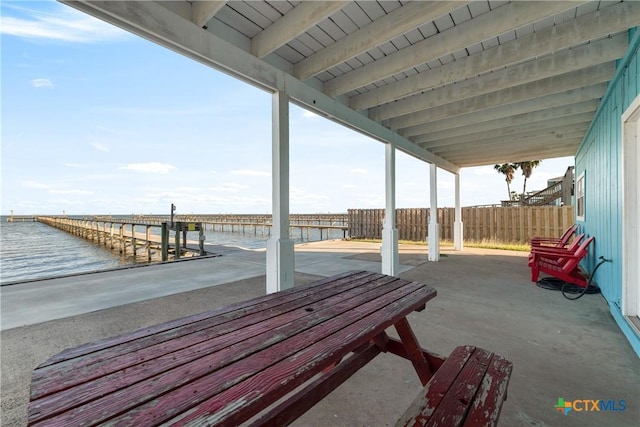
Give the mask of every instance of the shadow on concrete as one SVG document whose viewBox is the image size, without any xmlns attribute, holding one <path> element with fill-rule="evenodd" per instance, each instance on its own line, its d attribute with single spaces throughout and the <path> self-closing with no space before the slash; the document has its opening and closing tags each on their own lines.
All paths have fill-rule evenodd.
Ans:
<svg viewBox="0 0 640 427">
<path fill-rule="evenodd" d="M 428 284 L 437 289 L 439 295 L 427 305 L 427 311 L 411 314 L 409 319 L 421 344 L 433 352 L 447 355 L 458 345 L 473 344 L 495 352 L 514 362 L 514 369 L 501 418 L 501 426 L 632 426 L 640 419 L 640 364 L 638 358 L 617 327 L 601 295 L 587 295 L 578 301 L 569 301 L 556 292 L 542 289 L 530 282 L 526 254 L 468 249 L 461 253 L 450 252 L 437 263 L 421 262 L 400 275 L 404 278 Z M 2 331 L 2 426 L 25 426 L 31 372 L 42 361 L 64 349 L 262 295 L 265 287 L 265 277 L 261 275 L 251 278 L 115 307 L 75 316 Z M 392 426 L 422 388 L 410 363 L 395 356 L 382 354 L 295 422 L 295 426 Z M 626 400 L 626 411 L 572 412 L 565 416 L 553 408 L 560 396 L 566 400 L 585 399 Z M 319 279 L 318 275 L 296 273 L 296 285 Z M 372 260 L 379 255 L 370 249 L 358 256 Z M 410 261 L 426 257 L 426 253 L 411 255 Z M 346 259 L 356 254 L 348 251 L 340 255 Z"/>
</svg>

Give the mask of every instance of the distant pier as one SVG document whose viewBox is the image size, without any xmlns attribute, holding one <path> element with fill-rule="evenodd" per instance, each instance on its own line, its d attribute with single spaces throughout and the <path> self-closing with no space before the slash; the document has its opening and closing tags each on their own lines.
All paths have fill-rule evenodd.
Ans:
<svg viewBox="0 0 640 427">
<path fill-rule="evenodd" d="M 191 215 L 175 215 L 176 220 L 187 222 L 195 222 L 202 223 L 204 228 L 213 231 L 226 231 L 247 234 L 271 236 L 272 216 L 268 214 L 193 214 Z M 329 232 L 333 230 L 342 232 L 342 238 L 346 238 L 349 230 L 348 215 L 339 213 L 330 213 L 328 214 L 292 214 L 289 218 L 289 224 L 291 239 L 299 236 L 301 241 L 311 241 L 310 232 L 314 230 L 319 230 L 319 240 L 330 239 Z M 170 215 L 134 215 L 132 220 L 153 224 L 160 224 L 170 220 Z M 109 217 L 96 217 L 105 219 Z"/>
<path fill-rule="evenodd" d="M 42 216 L 22 217 L 43 223 L 102 245 L 125 256 L 130 256 L 139 261 L 166 261 L 186 256 L 205 255 L 204 242 L 206 230 L 265 236 L 271 236 L 272 222 L 272 215 L 242 215 L 221 214 L 217 215 L 173 215 L 133 215 L 128 218 L 105 216 L 95 216 L 87 218 L 72 218 L 65 216 Z M 339 233 L 346 239 L 349 227 L 347 221 L 347 214 L 296 214 L 290 216 L 290 232 L 291 238 L 304 242 L 329 239 Z M 187 245 L 187 232 L 198 232 L 198 242 Z"/>
<path fill-rule="evenodd" d="M 91 219 L 78 219 L 63 217 L 37 216 L 35 220 L 102 245 L 125 256 L 130 256 L 137 260 L 152 261 L 166 261 L 187 256 L 205 255 L 204 246 L 204 239 L 200 224 L 176 222 L 172 224 L 162 223 L 150 223 L 139 220 Z M 201 238 L 197 249 L 187 245 L 187 231 L 200 231 Z M 170 245 L 170 231 L 174 231 L 174 246 Z M 152 232 L 152 228 L 158 228 L 157 234 Z"/>
<path fill-rule="evenodd" d="M 6 222 L 36 222 L 36 216 L 30 215 L 12 215 L 6 218 Z"/>
</svg>

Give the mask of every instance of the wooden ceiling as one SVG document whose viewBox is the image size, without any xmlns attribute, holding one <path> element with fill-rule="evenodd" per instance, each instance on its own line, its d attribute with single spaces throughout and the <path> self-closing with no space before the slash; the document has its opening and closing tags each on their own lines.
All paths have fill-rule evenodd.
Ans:
<svg viewBox="0 0 640 427">
<path fill-rule="evenodd" d="M 589 127 L 600 100 L 616 70 L 616 61 L 624 56 L 628 46 L 628 29 L 640 25 L 640 2 L 600 1 L 273 1 L 82 1 L 63 2 L 265 89 L 286 91 L 294 103 L 385 142 L 393 141 L 399 149 L 455 173 L 463 167 L 574 155 Z"/>
</svg>

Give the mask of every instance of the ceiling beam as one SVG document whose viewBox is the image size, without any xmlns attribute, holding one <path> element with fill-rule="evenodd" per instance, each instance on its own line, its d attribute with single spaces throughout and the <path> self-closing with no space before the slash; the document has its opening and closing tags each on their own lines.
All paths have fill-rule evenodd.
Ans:
<svg viewBox="0 0 640 427">
<path fill-rule="evenodd" d="M 211 33 L 196 26 L 190 20 L 176 19 L 176 14 L 153 2 L 132 1 L 84 0 L 61 0 L 66 4 L 177 52 L 190 58 L 268 91 L 286 91 L 293 101 L 346 126 L 381 142 L 394 144 L 396 148 L 414 157 L 433 164 L 454 174 L 459 172 L 459 167 L 419 147 L 404 137 L 374 121 L 285 72 Z"/>
<path fill-rule="evenodd" d="M 508 147 L 502 146 L 483 151 L 473 150 L 468 150 L 446 156 L 451 159 L 457 162 L 465 163 L 475 158 L 484 161 L 488 164 L 493 163 L 490 158 L 510 158 L 519 157 L 525 154 L 534 156 L 524 160 L 544 159 L 547 151 L 557 151 L 568 152 L 568 155 L 575 154 L 577 147 L 585 134 L 580 135 L 575 135 L 566 138 L 562 138 L 562 145 L 555 141 L 543 138 L 537 139 L 532 139 L 526 143 L 513 145 Z M 566 143 L 569 147 L 569 149 L 563 145 Z"/>
<path fill-rule="evenodd" d="M 191 5 L 191 21 L 199 27 L 203 27 L 214 17 L 216 13 L 224 7 L 227 1 L 207 0 L 194 0 Z"/>
<path fill-rule="evenodd" d="M 629 28 L 640 24 L 640 2 L 628 2 L 615 5 L 593 13 L 581 16 L 575 19 L 506 43 L 478 53 L 417 74 L 397 82 L 351 97 L 349 105 L 356 110 L 374 107 L 389 102 L 434 88 L 457 82 L 494 70 L 530 59 L 536 58 L 592 40 L 625 31 Z M 380 112 L 380 118 L 392 117 Z"/>
<path fill-rule="evenodd" d="M 508 149 L 504 144 L 500 144 L 487 148 L 481 146 L 458 151 L 444 154 L 449 159 L 456 161 L 463 161 L 470 158 L 477 157 L 484 159 L 485 158 L 505 155 L 518 154 L 525 152 L 531 152 L 531 149 L 563 149 L 567 145 L 571 145 L 584 138 L 584 132 L 573 132 L 556 138 L 545 137 L 529 138 L 518 143 L 509 144 Z M 539 150 L 537 156 L 544 155 Z M 530 158 L 529 160 L 535 160 Z"/>
<path fill-rule="evenodd" d="M 433 132 L 426 133 L 412 137 L 412 141 L 419 144 L 439 140 L 445 140 L 452 138 L 503 129 L 513 127 L 532 125 L 558 118 L 568 117 L 587 113 L 593 115 L 598 107 L 599 102 L 596 98 L 585 102 L 536 111 L 493 120 L 490 120 L 470 126 L 457 127 Z"/>
<path fill-rule="evenodd" d="M 504 152 L 486 156 L 479 153 L 472 153 L 466 157 L 455 158 L 455 162 L 462 167 L 484 166 L 494 164 L 500 164 L 510 162 L 516 162 L 529 161 L 535 159 L 548 159 L 569 156 L 575 156 L 577 150 L 583 138 L 577 138 L 572 140 L 567 140 L 560 146 L 530 146 L 530 147 L 512 151 L 502 150 Z"/>
<path fill-rule="evenodd" d="M 615 66 L 614 61 L 622 57 L 626 51 L 628 43 L 626 33 L 619 36 L 564 51 L 491 73 L 485 74 L 476 78 L 449 85 L 369 110 L 369 117 L 377 121 L 409 114 L 461 100 L 530 83 L 539 80 L 556 76 L 589 67 L 590 71 L 608 74 L 606 81 L 615 74 Z M 600 64 L 604 64 L 597 67 L 592 67 Z"/>
<path fill-rule="evenodd" d="M 252 40 L 251 52 L 260 59 L 279 48 L 344 7 L 349 1 L 309 1 L 307 2 L 302 2 L 290 11 L 261 32 L 256 35 Z"/>
<path fill-rule="evenodd" d="M 432 21 L 439 17 L 467 4 L 466 2 L 450 1 L 419 1 L 407 4 L 398 8 L 355 31 L 343 38 L 299 62 L 294 67 L 294 76 L 302 80 L 306 79 L 343 62 L 412 30 L 427 22 Z"/>
<path fill-rule="evenodd" d="M 415 143 L 424 148 L 431 151 L 437 148 L 469 142 L 504 137 L 517 138 L 521 135 L 527 133 L 541 130 L 561 127 L 573 124 L 590 123 L 593 118 L 594 112 L 589 112 L 569 116 L 559 117 L 550 120 L 540 121 L 513 126 L 505 127 L 488 131 L 471 133 L 466 135 L 456 137 L 433 140 L 422 141 L 414 140 Z"/>
<path fill-rule="evenodd" d="M 478 112 L 469 113 L 459 116 L 413 126 L 402 130 L 401 134 L 406 137 L 424 134 L 424 133 L 477 124 L 482 122 L 504 118 L 520 114 L 528 113 L 551 108 L 565 106 L 601 98 L 604 94 L 606 89 L 606 83 L 599 84 L 572 90 L 562 93 L 549 95 L 515 104 L 503 105 Z"/>
<path fill-rule="evenodd" d="M 579 2 L 566 2 L 555 1 L 544 3 L 543 8 L 539 2 L 513 2 L 460 24 L 394 53 L 328 81 L 324 85 L 324 91 L 331 96 L 337 96 L 424 63 L 441 57 L 503 33 L 547 17 L 553 16 L 570 8 L 578 6 Z"/>
<path fill-rule="evenodd" d="M 585 122 L 552 128 L 542 129 L 523 133 L 518 135 L 498 137 L 466 142 L 458 144 L 439 147 L 429 150 L 436 154 L 443 156 L 449 156 L 464 152 L 473 149 L 481 148 L 483 152 L 490 152 L 493 150 L 499 150 L 510 149 L 515 146 L 523 144 L 528 144 L 537 143 L 541 141 L 552 141 L 556 142 L 565 139 L 579 137 L 583 137 L 590 124 L 590 122 Z"/>
<path fill-rule="evenodd" d="M 609 81 L 615 71 L 613 63 L 583 69 L 505 89 L 469 98 L 391 119 L 387 123 L 391 129 L 405 128 L 422 123 L 453 117 L 503 105 L 517 103 L 540 97 Z"/>
</svg>

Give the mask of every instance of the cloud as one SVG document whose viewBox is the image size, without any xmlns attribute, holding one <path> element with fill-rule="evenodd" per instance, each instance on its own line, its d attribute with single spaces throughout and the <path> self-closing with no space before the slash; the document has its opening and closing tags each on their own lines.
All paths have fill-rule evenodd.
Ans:
<svg viewBox="0 0 640 427">
<path fill-rule="evenodd" d="M 292 188 L 290 191 L 290 198 L 292 202 L 305 202 L 305 203 L 309 202 L 326 201 L 330 200 L 329 196 L 325 195 L 318 194 L 312 191 L 308 191 L 301 189 Z"/>
<path fill-rule="evenodd" d="M 63 163 L 63 166 L 71 168 L 88 168 L 89 166 L 85 164 L 73 163 Z"/>
<path fill-rule="evenodd" d="M 230 173 L 234 175 L 251 176 L 255 176 L 270 177 L 271 173 L 270 172 L 254 170 L 234 170 L 230 172 Z"/>
<path fill-rule="evenodd" d="M 166 174 L 177 168 L 175 166 L 168 164 L 164 163 L 152 162 L 147 163 L 136 163 L 130 164 L 120 167 L 120 169 L 127 170 L 131 170 L 139 172 L 148 173 Z"/>
<path fill-rule="evenodd" d="M 23 182 L 23 186 L 30 188 L 41 189 L 48 189 L 49 187 L 49 185 L 30 180 L 28 181 Z"/>
<path fill-rule="evenodd" d="M 3 14 L 0 18 L 0 34 L 30 39 L 44 39 L 80 43 L 90 43 L 116 40 L 128 36 L 127 32 L 67 6 L 59 7 L 52 11 L 45 12 L 16 6 L 7 6 L 7 9 L 11 9 L 27 16 L 23 17 L 7 16 L 7 10 L 3 10 Z"/>
<path fill-rule="evenodd" d="M 368 170 L 364 168 L 353 168 L 355 169 L 351 169 L 350 172 L 352 174 L 367 174 L 368 172 Z"/>
<path fill-rule="evenodd" d="M 319 115 L 311 111 L 305 110 L 302 114 L 303 117 L 308 118 L 313 118 L 320 117 Z"/>
<path fill-rule="evenodd" d="M 237 183 L 229 182 L 227 183 L 222 183 L 212 188 L 211 187 L 211 191 L 224 192 L 236 192 L 239 190 L 244 189 L 249 187 L 246 185 L 241 184 Z"/>
<path fill-rule="evenodd" d="M 43 78 L 37 78 L 39 79 L 35 79 L 31 80 L 31 84 L 34 88 L 38 88 L 45 87 L 53 88 L 53 84 L 52 83 L 49 79 Z"/>
<path fill-rule="evenodd" d="M 94 194 L 93 192 L 88 190 L 83 190 L 73 189 L 71 190 L 49 190 L 50 195 L 51 194 L 62 195 L 90 195 Z"/>
<path fill-rule="evenodd" d="M 96 149 L 100 151 L 107 152 L 111 151 L 110 150 L 109 148 L 105 146 L 98 143 L 92 143 L 92 146 Z"/>
</svg>

